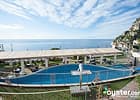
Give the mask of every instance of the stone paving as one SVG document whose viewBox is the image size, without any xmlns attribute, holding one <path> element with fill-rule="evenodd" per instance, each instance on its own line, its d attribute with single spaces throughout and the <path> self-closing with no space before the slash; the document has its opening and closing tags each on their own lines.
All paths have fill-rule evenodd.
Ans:
<svg viewBox="0 0 140 100">
<path fill-rule="evenodd" d="M 120 90 L 125 90 L 123 91 L 127 90 L 134 91 L 139 91 L 138 86 L 138 84 L 135 79 L 130 82 Z M 112 96 L 113 100 L 137 100 L 135 99 L 139 97 L 136 96 L 122 96 L 118 97 L 113 97 Z"/>
<path fill-rule="evenodd" d="M 2 100 L 2 97 L 0 95 L 0 100 Z"/>
</svg>

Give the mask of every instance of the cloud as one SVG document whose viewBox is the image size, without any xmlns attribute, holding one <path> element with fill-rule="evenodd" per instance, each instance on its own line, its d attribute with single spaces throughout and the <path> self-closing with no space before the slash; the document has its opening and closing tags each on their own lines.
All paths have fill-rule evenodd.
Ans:
<svg viewBox="0 0 140 100">
<path fill-rule="evenodd" d="M 102 26 L 101 27 L 114 24 L 126 24 L 126 22 L 130 22 L 132 25 L 131 20 L 133 20 L 134 22 L 135 18 L 138 18 L 140 16 L 139 11 L 140 7 L 136 8 L 138 9 L 134 9 L 123 13 L 116 16 L 107 17 L 104 22 L 103 22 L 99 25 L 104 25 Z M 133 16 L 132 17 L 132 15 L 133 15 Z"/>
<path fill-rule="evenodd" d="M 95 33 L 102 34 L 104 36 L 108 36 L 108 38 L 115 38 L 115 37 L 119 35 L 117 34 L 122 34 L 122 33 L 130 28 L 132 24 L 135 20 L 136 17 L 137 19 L 140 15 L 138 12 L 140 11 L 138 9 L 134 9 L 132 10 L 131 10 L 122 14 L 118 15 L 119 16 L 114 16 L 113 18 L 113 15 L 110 19 L 110 17 L 106 18 L 106 20 L 105 20 L 101 23 L 97 25 L 95 29 L 92 31 Z"/>
<path fill-rule="evenodd" d="M 126 8 L 126 6 L 133 7 L 137 6 L 140 2 L 140 0 L 122 0 L 119 4 L 118 6 L 121 7 L 125 6 Z"/>
<path fill-rule="evenodd" d="M 1 0 L 0 3 L 0 9 L 5 11 L 11 14 L 22 17 L 28 19 L 32 19 L 32 16 L 46 17 L 49 20 L 59 24 L 63 24 L 70 27 L 81 28 L 88 28 L 88 27 L 93 25 L 99 21 L 102 17 L 105 22 L 108 21 L 110 23 L 117 19 L 120 19 L 129 15 L 130 14 L 124 14 L 127 13 L 127 9 L 123 7 L 137 8 L 136 9 L 138 10 L 137 6 L 140 4 L 140 0 L 67 0 L 69 1 L 63 0 L 17 0 L 11 1 L 5 0 Z"/>
<path fill-rule="evenodd" d="M 0 24 L 0 30 L 10 29 L 15 30 L 23 29 L 24 27 L 22 25 L 16 24 Z"/>
<path fill-rule="evenodd" d="M 7 1 L 1 0 L 0 1 L 0 9 L 7 12 L 11 14 L 13 14 L 17 16 L 24 17 L 22 18 L 30 19 L 30 17 L 26 16 L 26 14 L 22 9 L 21 7 L 14 5 L 10 3 L 5 2 Z"/>
</svg>

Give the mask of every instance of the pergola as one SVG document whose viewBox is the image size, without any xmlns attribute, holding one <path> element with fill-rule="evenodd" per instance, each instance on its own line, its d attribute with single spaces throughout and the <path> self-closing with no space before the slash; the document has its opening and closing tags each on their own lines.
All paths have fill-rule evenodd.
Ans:
<svg viewBox="0 0 140 100">
<path fill-rule="evenodd" d="M 96 57 L 100 57 L 100 64 L 102 64 L 103 55 L 104 56 L 114 56 L 114 63 L 116 63 L 116 58 L 118 54 L 119 56 L 122 52 L 116 49 L 112 48 L 91 48 L 87 49 L 71 49 L 55 50 L 48 50 L 32 51 L 22 51 L 6 52 L 0 52 L 0 60 L 10 60 L 12 63 L 12 60 L 20 60 L 22 69 L 24 68 L 24 60 L 27 59 L 25 60 L 29 59 L 29 61 L 33 59 L 37 59 L 42 58 L 45 60 L 45 66 L 48 67 L 48 62 L 50 57 L 63 57 L 64 62 L 66 63 L 67 59 L 67 57 L 72 56 L 77 56 L 77 59 L 79 59 L 79 56 L 84 56 L 84 62 L 86 62 L 87 58 L 87 56 L 91 55 L 92 56 Z"/>
</svg>

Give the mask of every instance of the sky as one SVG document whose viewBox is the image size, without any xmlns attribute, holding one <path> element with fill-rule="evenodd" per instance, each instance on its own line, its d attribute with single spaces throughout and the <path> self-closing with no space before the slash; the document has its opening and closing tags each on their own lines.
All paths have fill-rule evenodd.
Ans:
<svg viewBox="0 0 140 100">
<path fill-rule="evenodd" d="M 113 39 L 117 36 L 121 34 L 125 31 L 128 30 L 136 18 L 140 17 L 140 0 L 0 0 L 0 39 Z"/>
</svg>

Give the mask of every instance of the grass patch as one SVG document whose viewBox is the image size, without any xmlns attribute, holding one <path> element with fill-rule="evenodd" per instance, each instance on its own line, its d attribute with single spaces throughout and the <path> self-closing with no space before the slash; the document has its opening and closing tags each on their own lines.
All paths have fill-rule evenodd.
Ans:
<svg viewBox="0 0 140 100">
<path fill-rule="evenodd" d="M 84 100 L 85 97 L 83 96 L 85 95 L 77 96 L 76 97 L 71 95 L 69 90 L 68 91 L 58 92 L 53 93 L 37 94 L 30 94 L 14 95 L 1 95 L 4 99 L 5 100 Z M 50 88 L 52 89 L 44 88 L 25 88 L 17 87 L 19 88 L 15 87 L 6 87 L 0 86 L 0 92 L 14 92 L 18 93 L 25 92 L 23 93 L 34 92 L 42 92 L 53 91 L 58 90 L 60 89 Z M 68 88 L 60 88 L 61 90 L 65 89 L 70 89 Z"/>
<path fill-rule="evenodd" d="M 131 79 L 126 79 L 124 80 L 118 81 L 110 84 L 110 88 L 113 90 L 118 90 L 122 88 L 126 85 L 131 81 L 133 80 Z"/>
<path fill-rule="evenodd" d="M 139 90 L 140 88 L 140 76 L 137 76 L 136 79 L 137 84 L 138 82 Z"/>
<path fill-rule="evenodd" d="M 63 62 L 61 61 L 49 61 L 49 65 L 58 65 Z"/>
<path fill-rule="evenodd" d="M 73 96 L 71 95 L 69 90 L 68 91 L 60 92 L 51 93 L 39 94 L 33 94 L 27 95 L 29 94 L 21 95 L 3 95 L 1 96 L 5 99 L 3 100 L 85 100 L 85 94 L 83 95 Z M 68 87 L 66 88 L 56 88 L 58 89 L 54 88 L 30 88 L 14 87 L 6 87 L 0 86 L 0 92 L 15 92 L 19 93 L 22 92 L 26 93 L 31 92 L 44 92 L 57 90 L 70 89 Z M 133 79 L 125 79 L 127 80 L 118 81 L 110 84 L 109 87 L 113 90 L 118 90 L 122 88 L 132 80 Z M 91 88 L 92 92 L 91 90 L 91 93 L 86 95 L 86 98 L 89 100 L 94 100 L 95 96 L 96 93 L 95 88 Z"/>
</svg>

